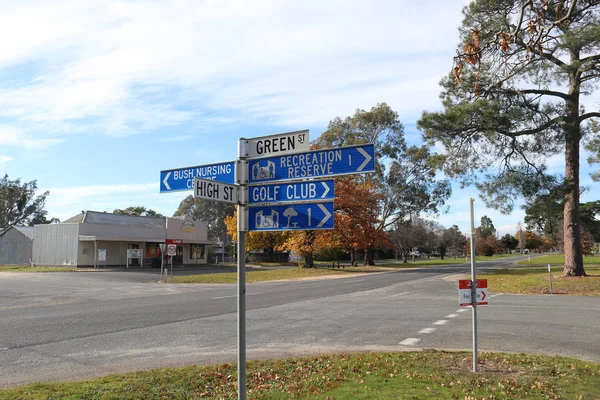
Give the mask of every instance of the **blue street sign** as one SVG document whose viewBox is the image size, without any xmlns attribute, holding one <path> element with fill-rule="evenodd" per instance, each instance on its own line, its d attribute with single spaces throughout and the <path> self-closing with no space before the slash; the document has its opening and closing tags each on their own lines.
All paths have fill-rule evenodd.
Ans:
<svg viewBox="0 0 600 400">
<path fill-rule="evenodd" d="M 194 186 L 194 178 L 199 178 L 215 180 L 221 182 L 231 184 L 235 184 L 235 161 L 226 162 L 175 169 L 160 171 L 160 193 L 187 190 L 193 190 Z"/>
<path fill-rule="evenodd" d="M 291 202 L 303 202 L 317 200 L 334 200 L 334 179 L 320 181 L 309 181 L 290 183 L 269 184 L 253 186 L 248 186 L 248 204 L 252 205 L 268 203 Z"/>
<path fill-rule="evenodd" d="M 374 148 L 373 144 L 360 145 L 329 149 L 324 149 L 301 153 L 251 160 L 249 164 L 249 183 L 269 182 L 283 180 L 302 179 L 371 172 L 375 172 Z"/>
<path fill-rule="evenodd" d="M 333 229 L 334 223 L 334 218 L 333 214 L 334 206 L 332 201 L 324 203 L 298 204 L 277 205 L 253 207 L 248 207 L 249 231 L 277 231 L 300 230 Z"/>
</svg>

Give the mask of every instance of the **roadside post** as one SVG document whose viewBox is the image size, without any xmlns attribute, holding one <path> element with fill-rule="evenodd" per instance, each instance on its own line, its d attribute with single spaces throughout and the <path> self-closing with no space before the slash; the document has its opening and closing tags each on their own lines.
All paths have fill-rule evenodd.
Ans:
<svg viewBox="0 0 600 400">
<path fill-rule="evenodd" d="M 552 287 L 552 281 L 551 266 L 552 265 L 548 264 L 549 282 L 549 288 L 551 296 L 553 294 Z"/>
<path fill-rule="evenodd" d="M 477 339 L 477 303 L 476 280 L 475 244 L 475 234 L 474 211 L 474 199 L 471 197 L 470 202 L 471 235 L 470 247 L 471 251 L 471 291 L 472 313 L 472 325 L 473 347 L 473 372 L 478 372 Z"/>
<path fill-rule="evenodd" d="M 238 205 L 237 236 L 237 292 L 238 400 L 246 400 L 246 232 L 257 231 L 281 231 L 334 229 L 334 183 L 333 176 L 371 173 L 375 171 L 375 153 L 373 144 L 365 144 L 328 149 L 310 150 L 309 130 L 303 130 L 247 139 L 242 137 L 238 141 L 238 157 L 235 161 L 160 171 L 160 193 L 194 189 L 194 197 Z"/>
<path fill-rule="evenodd" d="M 160 280 L 161 282 L 163 278 L 164 260 L 164 255 L 166 243 L 161 243 L 159 244 L 161 256 L 161 267 L 160 276 Z"/>
<path fill-rule="evenodd" d="M 477 305 L 488 305 L 488 288 L 486 279 L 476 279 L 475 254 L 475 238 L 474 215 L 474 200 L 472 197 L 470 200 L 471 238 L 470 244 L 471 258 L 471 280 L 465 279 L 458 281 L 459 297 L 459 307 L 472 306 L 472 327 L 473 349 L 473 372 L 478 372 L 478 358 L 477 335 Z"/>
</svg>

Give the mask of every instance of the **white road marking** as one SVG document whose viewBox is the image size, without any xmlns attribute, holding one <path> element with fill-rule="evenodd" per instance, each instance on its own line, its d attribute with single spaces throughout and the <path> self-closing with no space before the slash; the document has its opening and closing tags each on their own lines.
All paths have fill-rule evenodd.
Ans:
<svg viewBox="0 0 600 400">
<path fill-rule="evenodd" d="M 386 297 L 388 298 L 392 298 L 402 296 L 410 293 L 408 292 L 403 292 L 401 293 L 396 294 Z"/>
<path fill-rule="evenodd" d="M 408 338 L 398 343 L 401 345 L 410 346 L 414 345 L 420 341 L 422 339 L 418 338 Z"/>
<path fill-rule="evenodd" d="M 467 311 L 467 309 L 463 309 L 465 308 L 457 310 L 456 311 L 457 313 L 461 313 Z"/>
<path fill-rule="evenodd" d="M 347 284 L 352 283 L 364 281 L 366 279 L 358 279 L 360 280 L 355 280 L 343 282 Z"/>
<path fill-rule="evenodd" d="M 450 314 L 446 316 L 444 317 L 446 318 L 454 318 L 459 314 Z"/>
<path fill-rule="evenodd" d="M 431 333 L 435 331 L 437 329 L 435 328 L 425 328 L 421 330 L 417 333 Z"/>
<path fill-rule="evenodd" d="M 448 323 L 450 321 L 446 320 L 439 320 L 433 323 L 435 325 L 444 325 Z"/>
<path fill-rule="evenodd" d="M 0 351 L 4 351 L 10 349 L 5 347 L 4 348 L 0 348 Z"/>
<path fill-rule="evenodd" d="M 211 298 L 214 300 L 219 299 L 229 298 L 236 297 L 236 295 L 229 295 L 231 296 L 225 296 Z"/>
</svg>

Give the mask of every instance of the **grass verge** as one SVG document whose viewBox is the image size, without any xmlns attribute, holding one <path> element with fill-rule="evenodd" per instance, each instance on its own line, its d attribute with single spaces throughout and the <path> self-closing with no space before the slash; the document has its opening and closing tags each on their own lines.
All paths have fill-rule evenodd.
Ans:
<svg viewBox="0 0 600 400">
<path fill-rule="evenodd" d="M 543 265 L 547 266 L 547 264 L 556 265 L 564 265 L 564 256 L 561 254 L 551 254 L 553 255 L 534 256 L 529 260 L 522 260 L 517 262 L 517 264 L 526 265 Z M 596 256 L 591 256 L 587 257 L 583 257 L 584 265 L 600 265 L 600 257 Z"/>
<path fill-rule="evenodd" d="M 520 354 L 480 353 L 478 374 L 471 372 L 472 354 L 464 352 L 423 351 L 425 352 L 350 354 L 319 356 L 307 358 L 249 362 L 247 368 L 247 391 L 249 399 L 442 399 L 600 399 L 600 364 L 559 357 L 549 357 Z M 213 399 L 236 398 L 237 375 L 235 363 L 217 366 L 158 369 L 104 377 L 85 381 L 35 384 L 0 391 L 0 398 L 9 400 L 28 399 Z"/>
<path fill-rule="evenodd" d="M 33 267 L 27 266 L 12 266 L 0 265 L 0 272 L 60 272 L 75 271 L 78 269 L 74 267 L 53 267 L 37 266 Z"/>
<path fill-rule="evenodd" d="M 334 275 L 347 275 L 355 273 L 366 273 L 381 272 L 382 270 L 377 267 L 345 267 L 344 269 L 320 268 L 296 268 L 272 270 L 247 271 L 246 276 L 246 282 L 250 283 L 266 281 L 315 278 Z M 237 272 L 225 272 L 227 273 L 204 274 L 181 276 L 175 276 L 169 279 L 170 283 L 237 283 Z"/>
<path fill-rule="evenodd" d="M 538 266 L 531 267 L 524 267 L 488 270 L 479 277 L 488 279 L 488 289 L 492 292 L 528 294 L 550 294 L 550 275 L 546 267 Z M 562 266 L 557 266 L 551 267 L 552 283 L 552 294 L 559 294 L 589 296 L 600 296 L 600 264 L 586 264 L 585 269 L 588 276 L 584 277 L 562 277 Z"/>
</svg>

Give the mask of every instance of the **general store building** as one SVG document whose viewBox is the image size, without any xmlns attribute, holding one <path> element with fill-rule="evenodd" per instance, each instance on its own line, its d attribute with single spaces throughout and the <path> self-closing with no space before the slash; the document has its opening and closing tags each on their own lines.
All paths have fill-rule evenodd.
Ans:
<svg viewBox="0 0 600 400">
<path fill-rule="evenodd" d="M 176 243 L 176 254 L 173 258 L 173 266 L 198 265 L 207 263 L 208 244 L 206 224 L 187 217 L 159 218 L 130 215 L 122 215 L 103 212 L 86 211 L 58 224 L 34 225 L 32 261 L 36 265 L 70 265 L 80 267 L 160 267 L 162 255 L 160 249 L 160 243 Z"/>
</svg>

